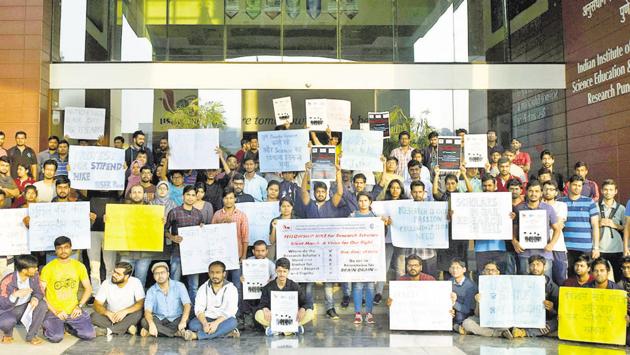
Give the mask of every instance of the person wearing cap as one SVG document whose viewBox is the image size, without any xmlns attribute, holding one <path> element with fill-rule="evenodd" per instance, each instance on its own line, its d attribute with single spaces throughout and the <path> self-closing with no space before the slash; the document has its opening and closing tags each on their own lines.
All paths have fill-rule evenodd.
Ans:
<svg viewBox="0 0 630 355">
<path fill-rule="evenodd" d="M 188 292 L 184 284 L 178 281 L 170 280 L 170 270 L 166 262 L 157 262 L 150 268 L 156 283 L 147 290 L 144 306 L 144 317 L 141 321 L 141 330 L 140 334 L 144 337 L 148 336 L 181 337 L 187 339 L 191 338 L 190 331 L 186 329 L 192 307 Z"/>
</svg>

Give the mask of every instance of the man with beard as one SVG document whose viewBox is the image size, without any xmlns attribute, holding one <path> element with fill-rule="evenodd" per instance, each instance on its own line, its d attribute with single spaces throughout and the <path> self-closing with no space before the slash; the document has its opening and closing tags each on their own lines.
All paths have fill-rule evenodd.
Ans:
<svg viewBox="0 0 630 355">
<path fill-rule="evenodd" d="M 57 258 L 48 263 L 41 271 L 41 282 L 45 292 L 45 298 L 48 305 L 48 312 L 43 323 L 44 335 L 52 343 L 62 342 L 66 328 L 72 334 L 83 340 L 89 340 L 95 338 L 95 331 L 88 314 L 83 308 L 91 295 L 92 289 L 86 267 L 78 261 L 70 258 L 72 251 L 72 244 L 70 239 L 64 236 L 60 236 L 53 241 Z M 84 290 L 80 299 L 77 298 L 80 283 Z"/>
<path fill-rule="evenodd" d="M 38 202 L 51 202 L 54 197 L 56 196 L 55 191 L 55 178 L 57 167 L 57 163 L 54 159 L 49 159 L 43 163 L 42 174 L 43 172 L 43 180 L 38 181 L 33 184 L 38 190 Z"/>
<path fill-rule="evenodd" d="M 244 193 L 245 179 L 243 175 L 237 172 L 232 179 L 232 184 L 235 194 L 237 203 L 248 202 L 255 202 L 254 196 Z"/>
<path fill-rule="evenodd" d="M 38 163 L 41 177 L 41 171 L 45 162 L 50 159 L 54 159 L 56 155 L 59 142 L 59 138 L 53 135 L 48 138 L 48 149 L 44 150 L 37 155 Z M 34 177 L 32 178 L 36 179 L 39 177 Z"/>
<path fill-rule="evenodd" d="M 135 335 L 137 331 L 137 325 L 141 318 L 143 309 L 145 296 L 144 289 L 139 279 L 131 276 L 133 269 L 132 265 L 126 262 L 120 262 L 116 264 L 111 280 L 104 281 L 99 290 L 95 298 L 94 305 L 94 312 L 91 316 L 92 322 L 96 328 L 96 335 L 99 336 L 112 334 L 121 335 L 127 332 L 132 335 Z"/>
<path fill-rule="evenodd" d="M 198 339 L 201 340 L 211 339 L 226 336 L 240 337 L 235 316 L 238 310 L 238 292 L 236 287 L 231 283 L 225 280 L 226 272 L 226 267 L 224 263 L 219 261 L 214 261 L 209 265 L 208 272 L 209 280 L 201 286 L 196 296 L 195 301 L 194 310 L 196 318 L 190 321 L 189 329 L 193 332 L 189 339 L 194 340 Z"/>
<path fill-rule="evenodd" d="M 67 165 L 68 167 L 69 151 L 69 142 L 63 138 L 59 143 L 56 156 L 54 158 L 57 163 L 57 167 L 56 176 L 67 176 L 68 174 Z"/>
<path fill-rule="evenodd" d="M 132 138 L 133 142 L 125 151 L 125 161 L 127 166 L 131 166 L 132 162 L 137 159 L 138 152 L 142 150 L 147 152 L 147 165 L 153 166 L 153 155 L 149 147 L 145 147 L 145 135 L 143 131 L 139 130 L 133 133 Z"/>
<path fill-rule="evenodd" d="M 143 201 L 147 204 L 155 198 L 156 186 L 152 184 L 153 176 L 152 170 L 149 166 L 145 165 L 140 170 L 140 175 L 141 179 L 138 185 L 143 188 Z M 129 199 L 130 190 L 124 198 Z"/>
<path fill-rule="evenodd" d="M 187 290 L 183 283 L 170 279 L 169 268 L 165 262 L 157 262 L 151 269 L 156 282 L 152 287 L 147 290 L 146 298 L 144 304 L 144 317 L 141 322 L 141 336 L 145 337 L 150 335 L 156 337 L 160 336 L 189 338 L 193 335 L 186 328 L 189 319 L 191 308 L 191 302 Z"/>
<path fill-rule="evenodd" d="M 12 199 L 18 197 L 20 192 L 14 180 L 10 174 L 10 167 L 9 158 L 5 156 L 0 157 L 0 190 L 4 192 L 5 196 L 4 203 L 1 207 L 5 208 L 9 208 L 12 203 Z"/>
</svg>

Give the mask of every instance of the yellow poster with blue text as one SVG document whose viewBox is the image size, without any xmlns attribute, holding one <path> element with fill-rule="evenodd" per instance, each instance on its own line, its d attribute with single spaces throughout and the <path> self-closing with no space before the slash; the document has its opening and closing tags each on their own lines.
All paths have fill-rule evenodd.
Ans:
<svg viewBox="0 0 630 355">
<path fill-rule="evenodd" d="M 163 251 L 164 229 L 164 206 L 156 205 L 139 205 L 107 204 L 105 216 L 104 250 L 121 251 L 150 251 L 159 252 Z"/>
<path fill-rule="evenodd" d="M 583 288 L 561 287 L 560 291 L 558 319 L 559 323 L 558 338 L 565 340 L 610 344 L 624 345 L 626 340 L 627 293 L 623 290 L 615 290 Z"/>
</svg>

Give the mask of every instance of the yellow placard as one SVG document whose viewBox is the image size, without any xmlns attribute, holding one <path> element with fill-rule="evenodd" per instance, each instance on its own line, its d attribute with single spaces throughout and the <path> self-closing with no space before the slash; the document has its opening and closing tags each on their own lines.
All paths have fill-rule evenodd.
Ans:
<svg viewBox="0 0 630 355">
<path fill-rule="evenodd" d="M 106 204 L 106 219 L 104 237 L 104 250 L 121 251 L 152 251 L 159 252 L 163 251 L 164 229 L 163 219 L 164 213 L 164 206 L 156 205 L 138 205 Z"/>
<path fill-rule="evenodd" d="M 559 324 L 558 336 L 560 339 L 586 342 L 625 345 L 626 335 L 627 293 L 623 290 L 615 290 L 583 288 L 561 287 L 560 291 L 558 320 Z"/>
<path fill-rule="evenodd" d="M 589 346 L 584 344 L 578 344 L 574 345 L 570 344 L 560 343 L 558 345 L 558 354 L 561 355 L 625 355 L 626 353 L 624 348 L 619 349 L 613 348 L 606 348 Z"/>
</svg>

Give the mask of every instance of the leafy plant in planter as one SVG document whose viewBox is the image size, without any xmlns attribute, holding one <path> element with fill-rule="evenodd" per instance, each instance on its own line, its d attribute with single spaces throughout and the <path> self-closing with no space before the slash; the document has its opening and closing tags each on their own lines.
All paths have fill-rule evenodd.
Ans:
<svg viewBox="0 0 630 355">
<path fill-rule="evenodd" d="M 394 106 L 389 110 L 390 114 L 390 138 L 384 141 L 384 145 L 383 149 L 385 156 L 389 155 L 392 150 L 399 146 L 398 139 L 399 132 L 408 131 L 410 134 L 410 141 L 412 146 L 416 148 L 422 148 L 427 146 L 429 142 L 427 135 L 435 129 L 428 124 L 427 116 L 431 113 L 428 111 L 424 111 L 421 118 L 408 117 L 399 106 Z"/>
<path fill-rule="evenodd" d="M 210 128 L 224 128 L 226 124 L 224 115 L 225 111 L 221 102 L 214 102 L 214 101 L 199 105 L 199 99 L 197 98 L 190 102 L 187 106 L 177 108 L 177 109 L 171 112 L 166 112 L 164 116 L 170 121 L 173 126 L 183 129 Z"/>
</svg>

